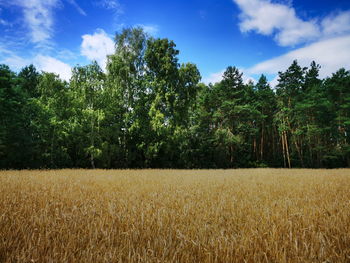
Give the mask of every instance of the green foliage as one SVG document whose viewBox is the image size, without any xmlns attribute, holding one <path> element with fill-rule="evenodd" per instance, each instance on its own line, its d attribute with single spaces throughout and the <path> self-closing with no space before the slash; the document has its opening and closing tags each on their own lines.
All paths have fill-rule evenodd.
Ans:
<svg viewBox="0 0 350 263">
<path fill-rule="evenodd" d="M 60 168 L 64 167 L 101 168 L 226 168 L 249 167 L 350 167 L 350 72 L 342 68 L 324 81 L 319 77 L 320 66 L 313 61 L 309 68 L 301 68 L 296 60 L 285 72 L 279 72 L 278 85 L 274 91 L 263 74 L 256 84 L 243 82 L 242 73 L 235 67 L 228 67 L 224 73 L 222 81 L 213 85 L 200 83 L 201 76 L 195 64 L 189 63 L 180 64 L 175 43 L 167 39 L 155 39 L 149 36 L 140 28 L 129 28 L 116 35 L 115 53 L 107 57 L 106 73 L 95 63 L 73 68 L 71 81 L 66 82 L 53 73 L 38 72 L 33 65 L 24 68 L 17 74 L 5 65 L 0 65 L 0 168 Z"/>
</svg>

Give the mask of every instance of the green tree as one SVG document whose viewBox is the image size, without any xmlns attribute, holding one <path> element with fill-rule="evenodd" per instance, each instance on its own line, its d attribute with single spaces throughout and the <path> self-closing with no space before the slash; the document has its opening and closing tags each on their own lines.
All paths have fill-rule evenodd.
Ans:
<svg viewBox="0 0 350 263">
<path fill-rule="evenodd" d="M 91 168 L 96 168 L 95 160 L 101 156 L 102 152 L 102 140 L 100 130 L 101 123 L 104 119 L 104 107 L 102 103 L 102 92 L 104 87 L 105 75 L 102 71 L 96 61 L 91 64 L 86 66 L 75 67 L 72 72 L 72 76 L 70 84 L 71 90 L 73 96 L 74 114 L 70 119 L 74 125 L 70 125 L 74 132 L 76 137 L 81 139 L 78 143 L 78 147 L 82 148 L 84 152 L 89 158 Z"/>
<path fill-rule="evenodd" d="M 274 164 L 274 159 L 279 158 L 276 155 L 276 139 L 277 135 L 275 131 L 273 120 L 276 110 L 276 99 L 275 94 L 272 89 L 267 80 L 266 76 L 262 75 L 255 86 L 256 92 L 256 98 L 255 102 L 256 108 L 260 114 L 260 120 L 258 124 L 259 129 L 258 152 L 258 160 L 262 163 L 272 165 Z"/>
</svg>

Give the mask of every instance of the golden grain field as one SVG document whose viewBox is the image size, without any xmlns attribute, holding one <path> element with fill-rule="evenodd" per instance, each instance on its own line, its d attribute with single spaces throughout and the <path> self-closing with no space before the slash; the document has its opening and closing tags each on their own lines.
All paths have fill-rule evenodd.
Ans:
<svg viewBox="0 0 350 263">
<path fill-rule="evenodd" d="M 116 171 L 94 170 L 20 171 L 0 171 L 0 262 L 350 262 L 350 170 L 294 170 L 272 169 L 245 169 L 241 170 L 132 170 Z"/>
</svg>

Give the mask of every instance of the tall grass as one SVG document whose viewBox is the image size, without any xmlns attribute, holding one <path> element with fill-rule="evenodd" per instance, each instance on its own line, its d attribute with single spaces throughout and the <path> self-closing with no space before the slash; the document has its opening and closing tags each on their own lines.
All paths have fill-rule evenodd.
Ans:
<svg viewBox="0 0 350 263">
<path fill-rule="evenodd" d="M 0 171 L 0 262 L 350 262 L 350 170 L 316 170 L 248 169 L 242 170 L 182 171 L 170 170 L 113 171 L 95 170 L 21 171 Z"/>
</svg>

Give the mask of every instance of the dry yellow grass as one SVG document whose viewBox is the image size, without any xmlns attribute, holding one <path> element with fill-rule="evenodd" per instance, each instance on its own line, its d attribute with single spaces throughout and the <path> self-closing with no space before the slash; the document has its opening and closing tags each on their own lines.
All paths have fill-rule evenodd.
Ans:
<svg viewBox="0 0 350 263">
<path fill-rule="evenodd" d="M 0 262 L 350 262 L 350 170 L 314 170 L 248 169 L 244 170 L 180 171 L 172 170 L 114 171 L 94 170 L 23 171 L 0 171 Z"/>
</svg>

